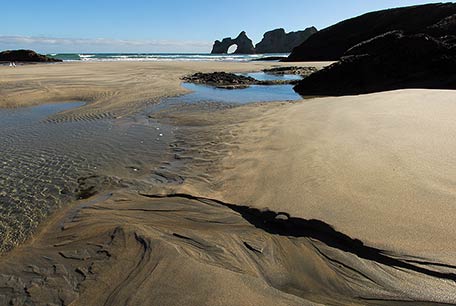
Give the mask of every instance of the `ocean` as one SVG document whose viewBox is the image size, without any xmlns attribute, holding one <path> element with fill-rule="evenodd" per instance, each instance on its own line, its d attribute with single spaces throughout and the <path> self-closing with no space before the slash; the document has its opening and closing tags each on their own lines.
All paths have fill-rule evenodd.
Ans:
<svg viewBox="0 0 456 306">
<path fill-rule="evenodd" d="M 261 54 L 247 55 L 225 54 L 213 54 L 203 53 L 199 54 L 189 53 L 62 53 L 60 54 L 47 54 L 48 56 L 66 61 L 245 61 L 258 60 L 267 57 L 285 57 L 290 54 Z"/>
</svg>

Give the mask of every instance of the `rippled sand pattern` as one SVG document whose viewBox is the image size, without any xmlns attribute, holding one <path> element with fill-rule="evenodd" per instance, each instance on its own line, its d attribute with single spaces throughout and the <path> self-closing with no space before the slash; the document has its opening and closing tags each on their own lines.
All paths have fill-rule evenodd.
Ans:
<svg viewBox="0 0 456 306">
<path fill-rule="evenodd" d="M 115 121 L 109 119 L 66 121 L 60 122 L 59 117 L 52 118 L 52 114 L 82 105 L 82 103 L 66 103 L 62 104 L 52 104 L 35 107 L 0 111 L 0 250 L 5 251 L 22 242 L 44 217 L 64 203 L 82 197 L 100 184 L 114 184 L 118 175 L 135 178 L 145 174 L 149 168 L 157 164 L 156 160 L 164 160 L 163 155 L 167 148 L 167 143 L 172 132 L 169 128 L 159 125 L 151 120 L 138 117 Z M 97 184 L 90 184 L 89 180 L 96 180 Z"/>
</svg>

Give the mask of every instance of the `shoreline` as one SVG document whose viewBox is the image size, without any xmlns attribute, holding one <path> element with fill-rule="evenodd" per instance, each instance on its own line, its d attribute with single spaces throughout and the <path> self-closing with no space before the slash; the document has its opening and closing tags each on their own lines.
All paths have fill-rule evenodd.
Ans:
<svg viewBox="0 0 456 306">
<path fill-rule="evenodd" d="M 136 109 L 147 102 L 151 102 L 168 97 L 186 93 L 187 91 L 180 86 L 181 78 L 186 75 L 198 72 L 211 72 L 215 71 L 234 72 L 246 72 L 259 71 L 266 68 L 290 66 L 286 63 L 254 62 L 185 62 L 158 61 L 152 62 L 69 62 L 23 66 L 14 69 L 0 65 L 0 108 L 30 105 L 36 105 L 42 103 L 74 100 L 88 102 L 86 110 L 96 112 L 111 112 L 126 115 L 124 108 L 127 106 Z M 329 64 L 329 62 L 307 62 L 294 65 L 306 67 L 311 66 L 320 68 Z"/>
</svg>

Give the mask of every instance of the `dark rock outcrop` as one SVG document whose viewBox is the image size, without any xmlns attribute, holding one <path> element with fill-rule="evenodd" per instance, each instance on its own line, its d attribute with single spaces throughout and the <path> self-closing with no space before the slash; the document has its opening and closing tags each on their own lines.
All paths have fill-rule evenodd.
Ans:
<svg viewBox="0 0 456 306">
<path fill-rule="evenodd" d="M 249 76 L 241 75 L 230 73 L 223 72 L 203 73 L 199 72 L 188 76 L 182 77 L 184 81 L 196 84 L 202 84 L 212 86 L 219 88 L 230 89 L 237 89 L 246 88 L 252 85 L 274 85 L 297 84 L 298 80 L 258 80 Z M 301 71 L 304 73 L 304 70 Z"/>
<path fill-rule="evenodd" d="M 306 41 L 309 37 L 317 32 L 317 29 L 314 27 L 309 27 L 302 31 L 293 32 L 287 33 L 282 28 L 273 30 L 265 33 L 262 40 L 256 45 L 255 49 L 256 53 L 287 53 L 291 52 L 294 48 Z"/>
<path fill-rule="evenodd" d="M 197 84 L 203 84 L 217 87 L 222 88 L 244 88 L 257 83 L 258 82 L 254 78 L 235 74 L 231 73 L 222 72 L 204 73 L 199 72 L 192 75 L 186 76 L 183 79 L 184 81 Z"/>
<path fill-rule="evenodd" d="M 426 33 L 435 37 L 439 37 L 451 35 L 452 36 L 456 35 L 456 14 L 449 16 L 430 26 L 428 26 L 425 30 Z"/>
<path fill-rule="evenodd" d="M 255 54 L 255 49 L 252 40 L 247 36 L 245 31 L 242 31 L 238 36 L 238 37 L 234 39 L 230 38 L 225 38 L 221 41 L 217 40 L 213 45 L 212 54 L 224 54 L 228 53 L 228 49 L 233 45 L 237 45 L 237 48 L 234 54 Z"/>
<path fill-rule="evenodd" d="M 303 77 L 307 76 L 319 70 L 315 67 L 306 67 L 293 66 L 289 67 L 279 67 L 267 69 L 265 69 L 262 71 L 269 74 L 282 75 L 293 75 L 291 74 L 298 75 L 303 76 Z"/>
<path fill-rule="evenodd" d="M 282 28 L 273 30 L 265 33 L 261 42 L 254 46 L 252 40 L 247 36 L 245 31 L 241 32 L 237 38 L 233 39 L 229 37 L 225 38 L 221 41 L 218 40 L 214 42 L 213 48 L 211 54 L 224 54 L 228 53 L 228 49 L 233 45 L 237 45 L 237 48 L 234 54 L 253 54 L 257 53 L 261 54 L 272 53 L 289 53 L 297 46 L 298 46 L 304 42 L 311 36 L 317 32 L 316 27 L 309 27 L 302 31 L 299 31 L 287 33 Z M 282 58 L 273 58 L 276 59 L 284 59 Z"/>
<path fill-rule="evenodd" d="M 441 39 L 435 38 L 426 34 L 418 34 L 408 35 L 400 31 L 393 31 L 373 38 L 355 46 L 346 52 L 339 62 L 312 74 L 298 83 L 295 90 L 302 95 L 336 95 L 361 94 L 389 90 L 410 88 L 456 89 L 456 45 Z"/>
<path fill-rule="evenodd" d="M 407 35 L 425 33 L 436 37 L 451 34 L 456 34 L 456 16 L 456 3 L 439 3 L 384 10 L 365 14 L 361 16 L 346 20 L 322 30 L 312 36 L 302 44 L 294 49 L 292 53 L 286 61 L 316 61 L 337 60 L 350 48 L 362 42 L 388 32 L 398 30 L 402 31 Z"/>
<path fill-rule="evenodd" d="M 31 50 L 8 50 L 6 51 L 0 52 L 0 61 L 7 62 L 60 62 L 63 60 L 51 58 L 47 56 L 39 54 Z"/>
<path fill-rule="evenodd" d="M 288 57 L 280 56 L 272 56 L 270 57 L 263 57 L 255 59 L 252 59 L 252 61 L 282 61 L 286 59 Z"/>
</svg>

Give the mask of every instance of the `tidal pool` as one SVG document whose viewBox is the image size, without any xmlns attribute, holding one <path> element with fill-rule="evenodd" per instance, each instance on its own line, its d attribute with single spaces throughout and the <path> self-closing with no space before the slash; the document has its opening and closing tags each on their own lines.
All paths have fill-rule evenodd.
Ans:
<svg viewBox="0 0 456 306">
<path fill-rule="evenodd" d="M 88 180 L 109 184 L 121 177 L 134 179 L 151 173 L 152 169 L 160 164 L 166 157 L 173 132 L 173 128 L 159 123 L 149 118 L 141 116 L 119 120 L 106 119 L 59 122 L 47 119 L 54 114 L 82 106 L 83 102 L 71 102 L 42 105 L 34 107 L 0 110 L 0 251 L 5 251 L 23 241 L 31 231 L 50 213 L 63 204 L 78 198 L 83 193 L 91 192 Z"/>
<path fill-rule="evenodd" d="M 251 77 L 257 80 L 262 81 L 290 81 L 301 80 L 303 77 L 301 75 L 291 74 L 276 74 L 261 72 L 253 72 L 249 73 L 242 73 L 238 75 L 241 75 Z"/>
<path fill-rule="evenodd" d="M 192 91 L 191 93 L 181 96 L 165 99 L 162 103 L 169 104 L 206 102 L 223 103 L 239 105 L 250 103 L 259 102 L 288 101 L 293 101 L 302 99 L 302 97 L 293 90 L 293 85 L 253 85 L 247 88 L 237 89 L 230 89 L 218 88 L 210 86 L 188 83 L 183 83 L 183 87 Z"/>
<path fill-rule="evenodd" d="M 27 238 L 31 231 L 53 211 L 64 204 L 79 198 L 91 195 L 95 188 L 106 185 L 106 188 L 123 186 L 126 180 L 154 182 L 167 181 L 167 176 L 163 177 L 160 168 L 173 159 L 171 145 L 175 139 L 174 132 L 177 127 L 159 121 L 148 116 L 152 112 L 176 105 L 206 105 L 211 109 L 216 109 L 215 105 L 232 106 L 255 102 L 286 101 L 303 99 L 293 90 L 292 85 L 251 86 L 247 88 L 230 90 L 186 83 L 182 85 L 193 92 L 186 95 L 164 99 L 161 103 L 148 106 L 142 113 L 123 119 L 100 118 L 95 120 L 52 120 L 57 113 L 83 106 L 82 102 L 57 103 L 13 109 L 0 109 L 0 251 L 7 251 Z"/>
</svg>

